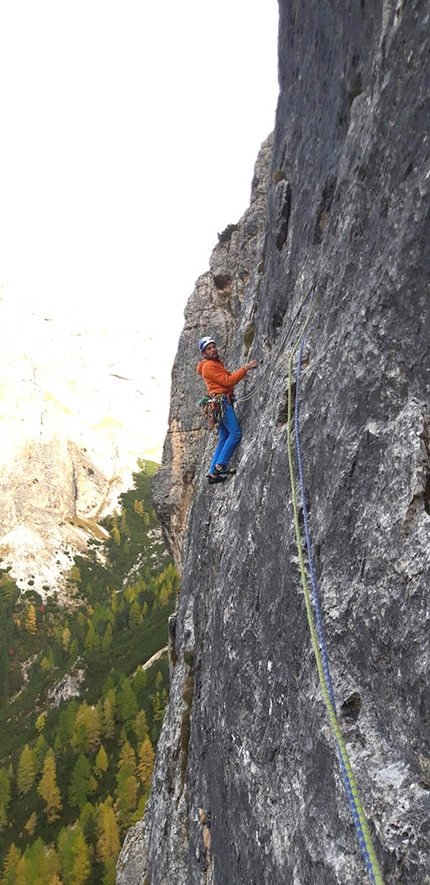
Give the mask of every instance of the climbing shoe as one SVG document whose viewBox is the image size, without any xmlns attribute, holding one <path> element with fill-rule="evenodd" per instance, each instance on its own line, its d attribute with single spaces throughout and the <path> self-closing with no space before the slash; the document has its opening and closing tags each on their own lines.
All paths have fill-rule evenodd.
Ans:
<svg viewBox="0 0 430 885">
<path fill-rule="evenodd" d="M 236 468 L 223 467 L 221 468 L 215 468 L 214 474 L 215 473 L 218 475 L 223 476 L 234 475 L 236 472 Z"/>
<path fill-rule="evenodd" d="M 222 483 L 225 481 L 226 477 L 225 475 L 221 475 L 220 473 L 216 472 L 216 474 L 210 475 L 212 474 L 208 474 L 208 480 L 209 484 Z"/>
</svg>

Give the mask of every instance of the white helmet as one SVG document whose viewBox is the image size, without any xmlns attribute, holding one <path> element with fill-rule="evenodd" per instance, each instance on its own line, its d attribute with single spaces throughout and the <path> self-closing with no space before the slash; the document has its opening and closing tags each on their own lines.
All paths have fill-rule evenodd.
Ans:
<svg viewBox="0 0 430 885">
<path fill-rule="evenodd" d="M 200 339 L 199 344 L 199 348 L 201 353 L 203 354 L 207 346 L 211 343 L 215 343 L 214 339 L 208 336 L 207 336 Z"/>
</svg>

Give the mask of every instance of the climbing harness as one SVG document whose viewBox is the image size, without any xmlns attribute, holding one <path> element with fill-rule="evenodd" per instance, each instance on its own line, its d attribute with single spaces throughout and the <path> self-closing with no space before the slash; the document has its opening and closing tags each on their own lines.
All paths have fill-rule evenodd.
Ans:
<svg viewBox="0 0 430 885">
<path fill-rule="evenodd" d="M 310 537 L 299 429 L 299 392 L 302 357 L 307 328 L 315 305 L 314 292 L 310 290 L 311 294 L 309 311 L 297 341 L 291 352 L 289 359 L 288 394 L 287 445 L 295 530 L 300 572 L 311 639 L 319 676 L 320 686 L 327 709 L 335 741 L 343 780 L 362 853 L 372 885 L 383 885 L 383 879 L 354 776 L 343 736 L 338 721 L 320 606 Z M 293 358 L 299 348 L 297 370 L 294 415 L 294 431 L 308 560 L 316 622 L 316 629 L 306 574 L 301 540 L 295 477 L 291 444 L 292 392 Z"/>
<path fill-rule="evenodd" d="M 225 395 L 206 395 L 199 401 L 199 405 L 203 414 L 207 417 L 211 429 L 217 429 L 221 424 L 225 415 L 225 403 L 226 399 Z"/>
<path fill-rule="evenodd" d="M 238 397 L 234 396 L 234 401 L 241 402 L 246 402 L 256 395 L 273 373 L 277 362 L 293 329 L 312 290 L 312 285 L 302 298 L 296 313 L 292 319 L 276 353 L 268 369 L 258 383 L 255 388 L 243 397 Z M 208 395 L 200 399 L 198 404 L 201 410 L 209 422 L 211 429 L 218 429 L 225 415 L 225 395 Z M 200 345 L 208 343 L 214 339 L 205 338 L 200 340 Z"/>
</svg>

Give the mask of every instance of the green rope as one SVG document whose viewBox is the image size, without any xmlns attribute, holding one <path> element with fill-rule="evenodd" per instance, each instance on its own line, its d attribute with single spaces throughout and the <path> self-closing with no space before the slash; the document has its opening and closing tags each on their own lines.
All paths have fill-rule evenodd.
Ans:
<svg viewBox="0 0 430 885">
<path fill-rule="evenodd" d="M 354 776 L 343 736 L 339 724 L 328 680 L 331 682 L 327 659 L 325 668 L 324 666 L 317 633 L 315 626 L 310 594 L 306 574 L 301 539 L 298 510 L 296 483 L 291 444 L 293 362 L 294 356 L 305 334 L 316 303 L 316 298 L 312 304 L 297 341 L 290 354 L 288 365 L 288 406 L 287 429 L 287 447 L 295 531 L 301 579 L 312 645 L 316 661 L 321 689 L 334 735 L 345 787 L 350 807 L 363 855 L 371 882 L 375 885 L 383 885 L 383 879 Z"/>
</svg>

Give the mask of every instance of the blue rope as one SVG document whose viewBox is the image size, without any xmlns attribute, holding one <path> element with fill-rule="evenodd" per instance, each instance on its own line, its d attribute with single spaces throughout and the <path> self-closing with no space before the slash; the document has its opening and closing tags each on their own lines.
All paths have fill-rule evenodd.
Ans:
<svg viewBox="0 0 430 885">
<path fill-rule="evenodd" d="M 321 650 L 324 672 L 331 701 L 336 711 L 336 706 L 323 627 L 322 615 L 320 606 L 313 558 L 311 544 L 308 514 L 305 495 L 305 489 L 303 467 L 301 451 L 299 427 L 299 400 L 301 368 L 303 349 L 306 337 L 306 329 L 302 337 L 298 357 L 296 386 L 295 410 L 294 414 L 296 446 L 298 466 L 306 542 L 316 620 L 318 636 Z M 312 292 L 310 300 L 310 308 L 312 304 L 314 296 L 314 292 Z"/>
<path fill-rule="evenodd" d="M 309 567 L 320 651 L 314 646 L 318 668 L 322 670 L 323 679 L 322 688 L 332 727 L 344 785 L 363 857 L 372 885 L 383 885 L 382 876 L 352 770 L 342 733 L 338 722 L 327 649 L 325 639 L 312 550 L 306 501 L 303 465 L 301 451 L 299 425 L 299 398 L 302 357 L 306 334 L 307 322 L 302 332 L 298 358 L 296 381 L 296 394 L 294 414 L 294 422 L 297 457 Z M 314 292 L 311 293 L 309 315 L 312 307 Z M 314 632 L 314 627 L 310 620 L 311 637 Z M 307 615 L 312 619 L 310 608 Z M 305 596 L 307 596 L 307 590 L 304 586 Z"/>
</svg>

